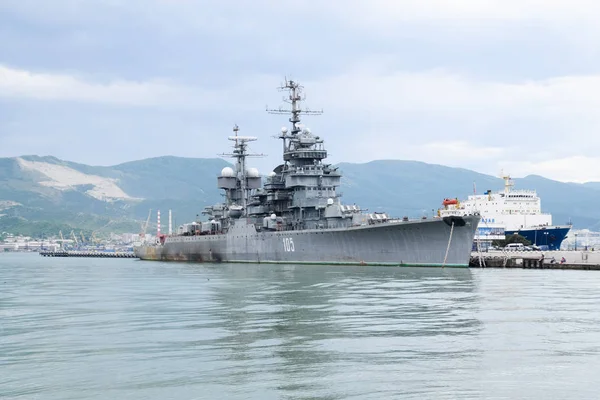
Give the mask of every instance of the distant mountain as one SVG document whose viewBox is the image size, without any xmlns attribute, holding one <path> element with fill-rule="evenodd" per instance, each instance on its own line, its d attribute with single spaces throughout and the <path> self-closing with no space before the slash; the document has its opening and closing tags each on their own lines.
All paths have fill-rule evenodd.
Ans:
<svg viewBox="0 0 600 400">
<path fill-rule="evenodd" d="M 587 182 L 589 183 L 585 183 L 582 185 L 588 188 L 597 189 L 595 190 L 600 190 L 600 182 Z"/>
<path fill-rule="evenodd" d="M 571 220 L 576 228 L 588 228 L 594 230 L 600 230 L 600 213 L 598 206 L 600 203 L 600 183 L 591 183 L 583 184 L 559 182 L 535 175 L 531 175 L 524 178 L 515 180 L 516 187 L 526 189 L 535 189 L 542 200 L 542 210 L 553 214 L 553 222 L 557 224 L 563 224 Z"/>
<path fill-rule="evenodd" d="M 396 216 L 413 216 L 426 215 L 431 216 L 441 205 L 442 199 L 456 197 L 463 198 L 472 193 L 475 184 L 480 191 L 499 188 L 504 184 L 501 179 L 459 168 L 454 168 L 414 161 L 386 160 L 380 160 L 362 164 L 342 163 L 338 165 L 344 176 L 342 183 L 343 200 L 347 202 L 354 202 L 373 211 L 381 211 L 385 210 Z"/>
<path fill-rule="evenodd" d="M 0 159 L 0 231 L 54 234 L 59 230 L 80 229 L 89 231 L 139 231 L 141 222 L 146 220 L 149 210 L 153 209 L 151 221 L 155 222 L 155 210 L 163 211 L 165 227 L 167 209 L 172 209 L 175 224 L 191 220 L 207 205 L 221 201 L 222 197 L 216 186 L 216 177 L 222 168 L 231 164 L 221 159 L 200 159 L 173 157 L 161 157 L 131 162 L 109 167 L 90 166 L 61 160 L 54 157 L 25 156 Z M 501 190 L 504 182 L 498 178 L 463 169 L 412 161 L 381 160 L 362 164 L 341 163 L 337 166 L 344 175 L 341 189 L 344 203 L 355 203 L 368 210 L 385 211 L 394 216 L 431 216 L 446 197 L 463 199 L 476 189 L 479 194 L 488 189 Z M 570 220 L 579 228 L 600 229 L 600 183 L 563 183 L 532 175 L 522 179 L 515 179 L 516 188 L 537 190 L 542 199 L 542 210 L 553 214 L 555 223 L 562 224 Z"/>
<path fill-rule="evenodd" d="M 173 157 L 162 157 L 126 163 L 110 167 L 96 167 L 64 161 L 53 157 L 24 156 L 0 159 L 0 231 L 21 232 L 30 233 L 41 227 L 45 227 L 41 233 L 56 231 L 53 227 L 71 227 L 88 231 L 98 230 L 111 231 L 140 231 L 140 220 L 145 220 L 150 209 L 156 210 L 172 208 L 176 213 L 176 221 L 191 220 L 207 205 L 220 201 L 220 195 L 216 189 L 215 176 L 224 167 L 230 164 L 221 159 L 192 159 Z"/>
<path fill-rule="evenodd" d="M 362 164 L 342 163 L 338 165 L 346 178 L 342 180 L 343 201 L 354 202 L 375 211 L 387 210 L 394 215 L 399 216 L 432 215 L 433 210 L 437 210 L 444 198 L 455 198 L 464 199 L 476 189 L 479 194 L 489 189 L 495 191 L 503 190 L 504 184 L 502 179 L 468 170 L 413 161 L 381 160 Z M 587 228 L 600 230 L 600 183 L 590 183 L 582 184 L 557 182 L 540 176 L 532 175 L 514 180 L 515 188 L 536 190 L 541 199 L 542 211 L 553 214 L 553 223 L 564 224 L 570 221 L 578 228 Z"/>
</svg>

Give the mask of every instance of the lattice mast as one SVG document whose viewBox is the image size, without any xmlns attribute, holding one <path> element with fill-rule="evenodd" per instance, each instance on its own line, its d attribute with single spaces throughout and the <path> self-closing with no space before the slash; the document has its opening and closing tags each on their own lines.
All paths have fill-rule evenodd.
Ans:
<svg viewBox="0 0 600 400">
<path fill-rule="evenodd" d="M 239 189 L 241 192 L 241 197 L 244 216 L 247 215 L 248 191 L 247 183 L 248 173 L 246 162 L 246 157 L 264 157 L 264 154 L 248 153 L 248 143 L 257 140 L 257 137 L 247 136 L 238 136 L 239 128 L 236 123 L 233 128 L 234 135 L 227 138 L 234 142 L 233 149 L 234 147 L 233 153 L 223 153 L 219 155 L 234 158 L 236 159 L 236 177 L 239 183 Z M 230 203 L 232 199 L 230 194 L 228 194 L 228 203 Z"/>
<path fill-rule="evenodd" d="M 323 113 L 323 111 L 314 111 L 307 108 L 303 109 L 301 107 L 301 102 L 305 100 L 305 96 L 303 92 L 304 87 L 293 80 L 286 80 L 278 89 L 281 91 L 286 91 L 289 93 L 288 98 L 283 97 L 283 101 L 291 105 L 290 109 L 285 109 L 281 108 L 275 109 L 271 109 L 267 108 L 267 112 L 274 114 L 290 114 L 289 120 L 292 124 L 290 133 L 285 126 L 278 137 L 283 140 L 283 150 L 285 154 L 289 149 L 289 141 L 297 136 L 302 130 L 300 115 L 319 115 Z"/>
</svg>

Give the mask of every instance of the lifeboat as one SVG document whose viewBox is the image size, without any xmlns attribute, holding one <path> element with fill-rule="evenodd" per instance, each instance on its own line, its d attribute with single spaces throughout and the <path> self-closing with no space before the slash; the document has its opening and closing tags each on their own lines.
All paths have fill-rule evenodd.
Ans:
<svg viewBox="0 0 600 400">
<path fill-rule="evenodd" d="M 456 199 L 444 199 L 443 204 L 445 206 L 452 205 L 456 205 L 458 204 L 458 200 Z"/>
</svg>

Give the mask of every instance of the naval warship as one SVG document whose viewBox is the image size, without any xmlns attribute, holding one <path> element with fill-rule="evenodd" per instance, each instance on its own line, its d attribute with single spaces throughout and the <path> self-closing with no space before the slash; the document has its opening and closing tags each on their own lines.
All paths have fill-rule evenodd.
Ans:
<svg viewBox="0 0 600 400">
<path fill-rule="evenodd" d="M 322 113 L 302 108 L 303 88 L 296 81 L 286 79 L 280 89 L 290 95 L 285 101 L 291 106 L 287 109 L 266 110 L 276 114 L 289 114 L 290 129 L 282 128 L 278 136 L 283 145 L 283 163 L 277 166 L 265 179 L 264 185 L 258 170 L 247 165 L 247 159 L 255 154 L 248 153 L 248 142 L 256 141 L 256 137 L 238 135 L 239 127 L 234 126 L 234 135 L 227 138 L 233 142 L 233 152 L 227 155 L 235 159 L 235 168 L 225 167 L 217 177 L 217 186 L 224 191 L 224 203 L 206 207 L 202 213 L 208 218 L 179 226 L 176 233 L 167 235 L 160 234 L 150 243 L 143 243 L 133 249 L 141 260 L 249 263 L 323 264 L 467 267 L 475 234 L 480 218 L 479 214 L 415 219 L 392 218 L 385 212 L 368 212 L 355 205 L 342 204 L 339 189 L 342 175 L 338 168 L 324 162 L 327 156 L 323 138 L 315 135 L 301 123 L 301 115 Z"/>
</svg>

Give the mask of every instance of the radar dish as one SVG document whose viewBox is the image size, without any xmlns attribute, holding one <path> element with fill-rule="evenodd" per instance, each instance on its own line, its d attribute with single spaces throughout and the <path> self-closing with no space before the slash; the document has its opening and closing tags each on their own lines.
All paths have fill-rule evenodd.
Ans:
<svg viewBox="0 0 600 400">
<path fill-rule="evenodd" d="M 247 171 L 247 176 L 252 178 L 259 177 L 259 172 L 257 168 L 248 168 Z"/>
<path fill-rule="evenodd" d="M 232 177 L 234 176 L 234 172 L 232 168 L 228 167 L 226 167 L 222 169 L 221 174 L 222 177 Z"/>
</svg>

